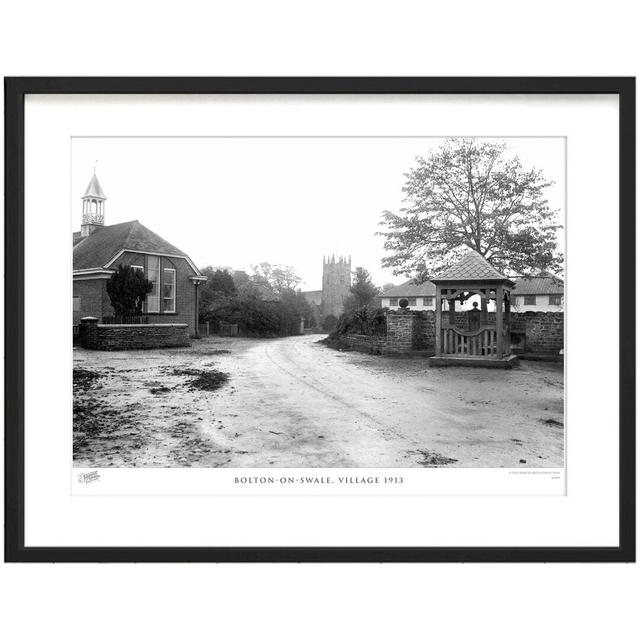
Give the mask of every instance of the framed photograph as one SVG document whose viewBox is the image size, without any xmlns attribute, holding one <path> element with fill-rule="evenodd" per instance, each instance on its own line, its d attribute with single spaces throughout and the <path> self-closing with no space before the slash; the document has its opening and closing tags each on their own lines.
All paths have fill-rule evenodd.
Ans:
<svg viewBox="0 0 640 640">
<path fill-rule="evenodd" d="M 9 78 L 5 79 L 6 307 L 6 560 L 16 562 L 426 562 L 631 562 L 635 560 L 635 87 L 634 78 Z"/>
</svg>

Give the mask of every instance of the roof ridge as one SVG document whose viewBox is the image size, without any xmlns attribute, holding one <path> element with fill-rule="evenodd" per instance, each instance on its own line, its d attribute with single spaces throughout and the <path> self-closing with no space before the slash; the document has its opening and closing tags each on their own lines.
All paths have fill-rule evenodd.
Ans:
<svg viewBox="0 0 640 640">
<path fill-rule="evenodd" d="M 135 220 L 131 220 L 120 222 L 115 223 L 107 225 L 101 225 L 101 227 L 106 229 L 108 228 L 121 227 L 125 225 L 129 225 L 139 221 L 137 219 Z"/>
<path fill-rule="evenodd" d="M 138 220 L 136 219 L 130 222 L 130 224 L 125 240 L 124 238 L 123 246 L 126 247 L 129 242 L 132 238 L 132 233 L 137 224 L 138 225 L 141 226 Z"/>
<path fill-rule="evenodd" d="M 498 271 L 487 259 L 476 250 L 469 248 L 465 254 L 455 263 L 442 271 L 435 279 L 441 280 L 510 280 Z"/>
</svg>

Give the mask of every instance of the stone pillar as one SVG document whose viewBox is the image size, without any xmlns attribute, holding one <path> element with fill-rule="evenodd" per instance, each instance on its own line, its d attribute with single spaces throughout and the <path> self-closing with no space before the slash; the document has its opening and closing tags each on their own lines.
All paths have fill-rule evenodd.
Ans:
<svg viewBox="0 0 640 640">
<path fill-rule="evenodd" d="M 86 349 L 96 349 L 98 341 L 98 318 L 94 317 L 85 317 L 80 320 L 79 332 L 80 342 L 81 346 Z"/>
<path fill-rule="evenodd" d="M 387 332 L 386 347 L 387 353 L 407 353 L 413 350 L 414 346 L 414 323 L 415 317 L 413 312 L 409 310 L 400 310 L 396 312 L 387 314 Z"/>
</svg>

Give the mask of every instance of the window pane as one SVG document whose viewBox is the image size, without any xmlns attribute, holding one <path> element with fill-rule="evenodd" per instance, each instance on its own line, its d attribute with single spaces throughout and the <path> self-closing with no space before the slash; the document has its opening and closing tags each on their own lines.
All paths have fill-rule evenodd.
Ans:
<svg viewBox="0 0 640 640">
<path fill-rule="evenodd" d="M 408 298 L 408 305 L 411 306 L 416 306 L 416 298 Z"/>
<path fill-rule="evenodd" d="M 163 274 L 163 312 L 175 312 L 175 278 L 176 274 L 174 269 L 165 268 Z"/>
<path fill-rule="evenodd" d="M 147 312 L 152 313 L 158 313 L 160 309 L 159 290 L 159 264 L 160 258 L 157 256 L 148 256 L 147 268 L 147 278 L 152 284 L 152 290 L 147 296 Z"/>
<path fill-rule="evenodd" d="M 425 297 L 424 300 L 424 306 L 432 306 L 434 305 L 434 301 L 433 297 Z"/>
</svg>

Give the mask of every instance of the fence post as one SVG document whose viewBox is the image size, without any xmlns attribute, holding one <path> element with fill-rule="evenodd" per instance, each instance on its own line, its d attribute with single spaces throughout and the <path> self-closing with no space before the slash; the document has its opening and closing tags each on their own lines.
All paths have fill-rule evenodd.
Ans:
<svg viewBox="0 0 640 640">
<path fill-rule="evenodd" d="M 442 306 L 441 289 L 439 284 L 436 285 L 435 328 L 435 355 L 438 356 L 442 354 L 442 347 L 441 324 Z"/>
</svg>

